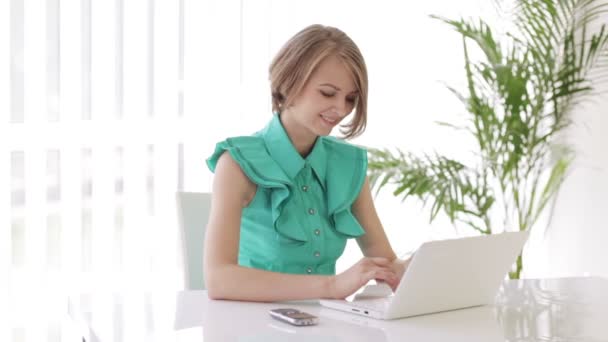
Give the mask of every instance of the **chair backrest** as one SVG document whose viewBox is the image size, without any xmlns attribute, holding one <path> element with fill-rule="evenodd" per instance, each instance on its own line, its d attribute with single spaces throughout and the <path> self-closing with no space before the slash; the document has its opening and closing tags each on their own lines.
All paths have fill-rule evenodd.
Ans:
<svg viewBox="0 0 608 342">
<path fill-rule="evenodd" d="M 177 205 L 181 236 L 184 264 L 185 288 L 191 290 L 204 289 L 203 260 L 203 253 L 205 229 L 208 221 L 211 203 L 211 194 L 207 193 L 181 192 L 176 193 L 177 201 Z"/>
</svg>

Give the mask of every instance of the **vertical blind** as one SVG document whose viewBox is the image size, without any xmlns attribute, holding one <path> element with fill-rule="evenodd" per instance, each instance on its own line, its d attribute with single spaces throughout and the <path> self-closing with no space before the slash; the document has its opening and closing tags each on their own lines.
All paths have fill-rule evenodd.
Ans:
<svg viewBox="0 0 608 342">
<path fill-rule="evenodd" d="M 123 272 L 134 277 L 155 268 L 164 261 L 154 259 L 149 252 L 157 241 L 171 241 L 173 232 L 162 227 L 175 226 L 171 219 L 174 193 L 183 181 L 183 137 L 180 133 L 183 123 L 182 98 L 183 56 L 182 1 L 92 1 L 69 2 L 30 0 L 3 2 L 10 10 L 2 11 L 8 24 L 2 27 L 2 45 L 11 47 L 1 52 L 10 67 L 8 89 L 2 89 L 2 113 L 10 113 L 2 121 L 3 168 L 10 170 L 2 180 L 2 189 L 8 189 L 8 202 L 2 202 L 3 224 L 10 226 L 3 231 L 2 274 L 10 274 L 13 287 L 26 278 L 32 282 L 52 278 L 51 282 L 73 281 L 83 274 L 100 276 L 94 283 L 107 278 L 108 273 Z"/>
</svg>

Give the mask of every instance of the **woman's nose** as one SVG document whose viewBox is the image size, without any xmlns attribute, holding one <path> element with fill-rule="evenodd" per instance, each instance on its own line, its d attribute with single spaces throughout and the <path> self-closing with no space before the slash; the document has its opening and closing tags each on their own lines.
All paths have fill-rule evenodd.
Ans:
<svg viewBox="0 0 608 342">
<path fill-rule="evenodd" d="M 334 105 L 334 109 L 337 114 L 341 117 L 343 117 L 347 115 L 348 113 L 348 104 L 346 100 L 344 99 L 338 99 Z"/>
<path fill-rule="evenodd" d="M 330 111 L 331 114 L 336 116 L 340 118 L 340 119 L 344 117 L 347 113 L 345 113 L 345 111 L 338 106 L 337 105 L 333 105 Z"/>
</svg>

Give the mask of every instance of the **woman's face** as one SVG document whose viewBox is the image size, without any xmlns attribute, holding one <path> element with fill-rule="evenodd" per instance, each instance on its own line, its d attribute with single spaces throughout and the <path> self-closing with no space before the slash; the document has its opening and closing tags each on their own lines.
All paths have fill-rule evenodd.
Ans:
<svg viewBox="0 0 608 342">
<path fill-rule="evenodd" d="M 351 74 L 341 60 L 335 56 L 329 56 L 320 63 L 312 74 L 301 93 L 295 98 L 291 106 L 286 109 L 284 119 L 299 129 L 305 130 L 307 134 L 318 136 L 325 136 L 330 134 L 333 128 L 352 112 L 357 100 L 358 94 Z"/>
</svg>

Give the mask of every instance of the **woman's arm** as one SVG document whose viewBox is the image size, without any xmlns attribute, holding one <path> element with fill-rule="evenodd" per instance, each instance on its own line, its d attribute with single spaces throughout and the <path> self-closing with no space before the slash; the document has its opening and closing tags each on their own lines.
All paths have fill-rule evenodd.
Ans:
<svg viewBox="0 0 608 342">
<path fill-rule="evenodd" d="M 399 260 L 391 246 L 377 213 L 374 205 L 369 184 L 368 179 L 366 178 L 359 195 L 352 208 L 355 216 L 367 233 L 360 238 L 356 239 L 365 257 L 381 257 L 386 258 L 392 261 L 392 268 L 400 280 L 410 260 Z"/>
<path fill-rule="evenodd" d="M 218 161 L 213 184 L 212 207 L 206 231 L 204 251 L 204 271 L 207 290 L 210 298 L 255 301 L 273 301 L 321 298 L 343 298 L 353 293 L 372 278 L 381 279 L 390 282 L 395 282 L 395 275 L 390 269 L 390 261 L 382 258 L 365 258 L 345 272 L 337 276 L 297 275 L 279 273 L 238 266 L 238 258 L 241 216 L 243 208 L 249 204 L 255 194 L 256 186 L 247 177 L 228 153 L 224 153 Z"/>
</svg>

